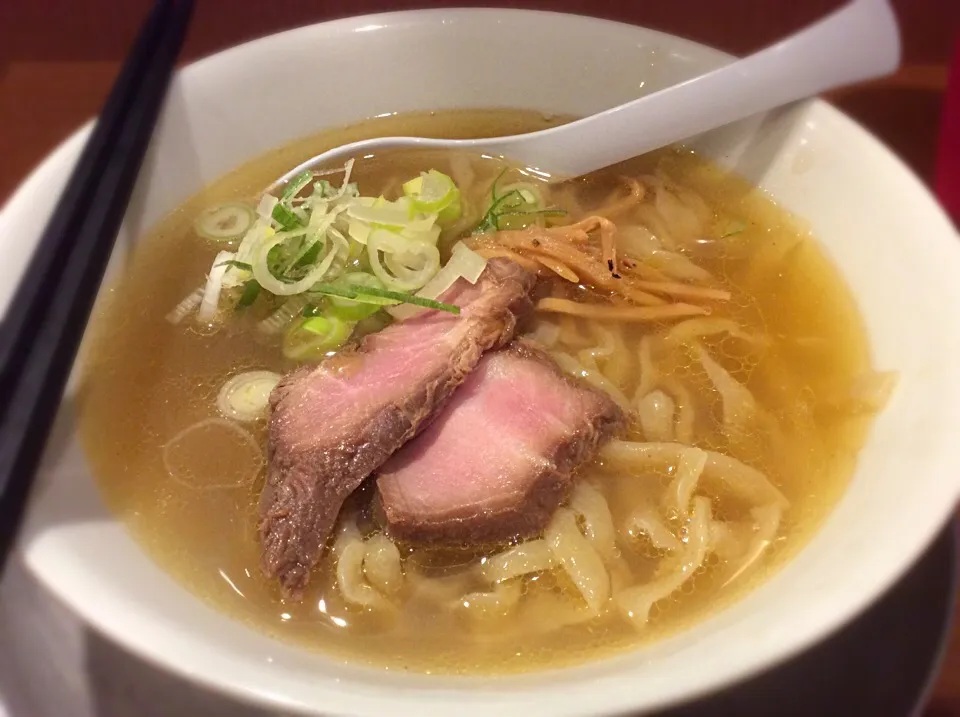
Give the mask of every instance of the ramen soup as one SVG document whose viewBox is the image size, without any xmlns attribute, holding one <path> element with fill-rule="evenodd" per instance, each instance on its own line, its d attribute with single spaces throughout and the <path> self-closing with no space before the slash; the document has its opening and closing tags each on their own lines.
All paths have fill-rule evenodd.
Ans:
<svg viewBox="0 0 960 717">
<path fill-rule="evenodd" d="M 153 558 L 191 592 L 233 617 L 280 639 L 382 667 L 432 672 L 491 673 L 558 667 L 629 649 L 688 627 L 743 595 L 797 553 L 843 493 L 871 419 L 885 401 L 893 378 L 871 371 L 863 325 L 843 281 L 808 231 L 756 189 L 688 150 L 675 147 L 566 183 L 487 157 L 436 151 L 390 152 L 295 177 L 271 195 L 262 189 L 309 156 L 336 145 L 373 135 L 485 136 L 542 129 L 559 121 L 520 111 L 470 111 L 391 117 L 316 136 L 261 157 L 220 179 L 168 216 L 140 246 L 111 291 L 103 293 L 90 331 L 81 407 L 84 444 L 105 499 Z"/>
</svg>

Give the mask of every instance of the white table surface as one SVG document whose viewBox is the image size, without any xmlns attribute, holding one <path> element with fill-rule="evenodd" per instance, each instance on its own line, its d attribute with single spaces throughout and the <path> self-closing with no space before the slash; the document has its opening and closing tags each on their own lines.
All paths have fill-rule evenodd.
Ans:
<svg viewBox="0 0 960 717">
<path fill-rule="evenodd" d="M 156 669 L 85 628 L 73 614 L 44 590 L 13 557 L 0 586 L 0 717 L 284 717 L 278 713 L 265 711 L 234 702 Z"/>
</svg>

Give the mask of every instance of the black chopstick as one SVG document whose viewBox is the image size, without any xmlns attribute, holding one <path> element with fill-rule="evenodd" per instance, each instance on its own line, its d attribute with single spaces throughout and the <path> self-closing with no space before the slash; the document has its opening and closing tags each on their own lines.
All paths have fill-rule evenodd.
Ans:
<svg viewBox="0 0 960 717">
<path fill-rule="evenodd" d="M 147 18 L 49 222 L 8 309 L 0 335 L 0 559 L 1 572 L 16 537 L 40 458 L 133 188 L 161 108 L 192 13 L 193 0 L 158 0 Z"/>
</svg>

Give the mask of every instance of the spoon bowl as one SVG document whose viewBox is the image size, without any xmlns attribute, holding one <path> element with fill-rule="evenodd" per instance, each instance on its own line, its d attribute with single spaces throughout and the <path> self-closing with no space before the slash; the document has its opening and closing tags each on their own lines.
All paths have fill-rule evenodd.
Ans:
<svg viewBox="0 0 960 717">
<path fill-rule="evenodd" d="M 673 86 L 582 119 L 560 126 L 527 134 L 467 140 L 445 140 L 416 137 L 385 137 L 350 143 L 316 155 L 290 170 L 267 188 L 269 194 L 303 171 L 340 165 L 351 157 L 395 149 L 437 149 L 470 151 L 505 158 L 528 167 L 546 179 L 564 179 L 583 175 L 756 114 L 839 87 L 890 74 L 900 63 L 899 27 L 888 0 L 853 0 L 825 18 L 759 52 Z"/>
</svg>

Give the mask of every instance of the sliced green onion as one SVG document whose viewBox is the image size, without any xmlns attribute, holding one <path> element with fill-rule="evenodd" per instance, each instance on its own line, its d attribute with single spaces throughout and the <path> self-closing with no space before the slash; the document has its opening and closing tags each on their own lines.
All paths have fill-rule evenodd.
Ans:
<svg viewBox="0 0 960 717">
<path fill-rule="evenodd" d="M 239 203 L 227 203 L 209 209 L 200 214 L 194 222 L 194 226 L 197 234 L 204 238 L 219 242 L 230 241 L 241 237 L 248 231 L 255 221 L 255 213 L 250 207 Z"/>
<path fill-rule="evenodd" d="M 358 262 L 365 253 L 365 246 L 359 242 L 354 240 L 348 240 L 349 248 L 347 259 L 349 263 Z"/>
<path fill-rule="evenodd" d="M 545 203 L 540 188 L 535 184 L 531 182 L 518 182 L 503 187 L 501 191 L 505 194 L 515 191 L 519 193 L 520 199 L 524 203 L 536 207 L 543 207 Z"/>
<path fill-rule="evenodd" d="M 436 246 L 441 233 L 441 227 L 435 224 L 436 219 L 436 215 L 429 215 L 428 219 L 431 225 L 423 229 L 416 228 L 417 224 L 412 222 L 410 226 L 400 231 L 400 235 L 406 238 Z"/>
<path fill-rule="evenodd" d="M 243 262 L 235 260 L 226 260 L 216 266 L 227 266 L 236 268 L 247 271 L 252 271 L 252 266 L 248 263 Z"/>
<path fill-rule="evenodd" d="M 396 233 L 381 229 L 377 229 L 371 233 L 367 240 L 367 253 L 373 273 L 382 281 L 387 288 L 397 291 L 413 291 L 422 287 L 436 274 L 440 267 L 440 254 L 436 246 L 426 242 L 408 239 Z M 390 272 L 383 265 L 380 258 L 380 251 L 385 255 Z"/>
<path fill-rule="evenodd" d="M 217 406 L 222 415 L 228 418 L 244 422 L 254 421 L 266 415 L 270 394 L 282 378 L 279 374 L 268 371 L 251 371 L 234 376 L 223 385 L 218 395 Z"/>
<path fill-rule="evenodd" d="M 444 227 L 449 227 L 460 219 L 463 213 L 462 208 L 462 200 L 458 191 L 457 198 L 452 202 L 439 212 L 437 222 Z"/>
<path fill-rule="evenodd" d="M 340 189 L 333 190 L 333 185 L 325 180 L 319 180 L 314 186 L 314 197 L 317 198 L 331 200 L 338 200 L 344 197 L 355 197 L 359 195 L 357 184 L 349 182 L 355 160 L 351 158 L 340 168 L 329 170 L 313 171 L 313 177 L 321 177 L 339 174 L 344 174 Z"/>
<path fill-rule="evenodd" d="M 294 269 L 310 265 L 316 262 L 319 256 L 322 246 L 322 242 L 316 240 L 299 259 L 294 265 Z"/>
<path fill-rule="evenodd" d="M 278 203 L 273 207 L 271 215 L 274 220 L 285 230 L 293 230 L 303 225 L 298 217 L 289 209 L 282 204 Z"/>
<path fill-rule="evenodd" d="M 439 213 L 459 199 L 460 192 L 451 178 L 435 169 L 426 172 L 422 172 L 420 176 L 403 184 L 403 193 L 410 199 L 415 210 L 424 213 Z"/>
<path fill-rule="evenodd" d="M 348 221 L 347 233 L 352 240 L 361 246 L 365 246 L 372 230 L 369 224 L 360 220 L 350 217 Z"/>
<path fill-rule="evenodd" d="M 318 283 L 310 290 L 313 293 L 331 297 L 339 297 L 361 303 L 370 304 L 379 307 L 391 303 L 390 301 L 385 302 L 383 297 L 377 296 L 363 292 L 359 288 L 339 286 L 335 284 L 327 283 Z M 312 306 L 304 310 L 304 316 L 315 316 L 322 313 L 321 309 Z"/>
<path fill-rule="evenodd" d="M 321 179 L 314 183 L 314 196 L 322 199 L 326 199 L 332 196 L 336 191 L 333 186 L 328 180 Z"/>
<path fill-rule="evenodd" d="M 306 291 L 316 282 L 324 278 L 339 253 L 341 243 L 344 256 L 348 253 L 349 248 L 345 239 L 331 231 L 333 242 L 324 258 L 310 269 L 304 277 L 294 280 L 289 278 L 275 275 L 273 271 L 279 261 L 275 250 L 287 237 L 282 234 L 276 234 L 262 243 L 253 263 L 253 274 L 262 287 L 274 294 L 282 296 L 291 296 Z"/>
<path fill-rule="evenodd" d="M 305 170 L 290 180 L 281 195 L 280 202 L 286 202 L 292 199 L 305 187 L 313 181 L 313 173 L 308 170 Z"/>
<path fill-rule="evenodd" d="M 461 217 L 462 213 L 461 193 L 451 177 L 432 168 L 429 172 L 424 172 L 418 177 L 403 184 L 404 195 L 409 198 L 414 209 L 419 212 L 431 214 L 436 213 L 439 224 L 445 226 L 451 225 Z"/>
<path fill-rule="evenodd" d="M 358 322 L 354 329 L 353 338 L 357 340 L 367 335 L 381 331 L 392 323 L 392 319 L 390 315 L 384 311 L 379 311 Z"/>
<path fill-rule="evenodd" d="M 227 269 L 226 264 L 235 257 L 234 253 L 220 251 L 215 258 L 208 276 L 203 295 L 197 314 L 198 320 L 205 323 L 212 321 L 217 311 L 223 286 L 223 278 Z"/>
<path fill-rule="evenodd" d="M 732 221 L 720 236 L 720 238 L 726 238 L 741 233 L 747 229 L 747 225 L 742 221 Z"/>
<path fill-rule="evenodd" d="M 545 210 L 519 211 L 504 211 L 497 215 L 497 226 L 499 230 L 511 230 L 522 229 L 535 224 L 541 224 L 536 220 L 543 218 L 566 215 L 566 210 Z"/>
<path fill-rule="evenodd" d="M 315 264 L 325 243 L 325 238 L 311 242 L 304 242 L 300 250 L 296 253 L 293 256 L 280 271 L 278 275 L 282 276 Z"/>
<path fill-rule="evenodd" d="M 394 203 L 386 203 L 369 207 L 361 204 L 354 204 L 347 208 L 346 212 L 349 217 L 371 225 L 397 230 L 405 228 L 411 221 L 411 216 L 408 208 Z"/>
<path fill-rule="evenodd" d="M 370 295 L 366 296 L 359 296 L 357 300 L 335 295 L 330 295 L 330 303 L 332 312 L 337 316 L 347 320 L 358 321 L 371 315 L 385 305 L 396 304 L 395 300 Z M 361 291 L 369 288 L 384 290 L 386 286 L 376 277 L 366 272 L 354 272 L 339 277 L 333 285 L 349 291 Z"/>
<path fill-rule="evenodd" d="M 458 306 L 420 297 L 407 293 L 388 290 L 375 289 L 371 287 L 352 287 L 348 289 L 325 283 L 319 283 L 312 287 L 311 292 L 333 296 L 337 296 L 370 303 L 376 298 L 396 300 L 396 302 L 413 304 L 427 308 L 444 311 L 456 315 L 460 315 L 460 307 Z"/>
<path fill-rule="evenodd" d="M 258 218 L 244 236 L 237 247 L 236 260 L 246 263 L 252 264 L 252 260 L 256 252 L 256 248 L 264 238 L 274 233 L 273 229 L 269 227 L 269 219 L 257 216 Z M 228 278 L 233 278 L 234 272 L 228 272 Z"/>
<path fill-rule="evenodd" d="M 543 209 L 543 201 L 537 188 L 531 184 L 523 183 L 518 183 L 504 188 L 503 200 L 499 203 L 495 221 L 498 230 L 508 230 L 521 229 L 536 223 L 540 216 L 539 212 Z"/>
<path fill-rule="evenodd" d="M 454 284 L 458 279 L 462 278 L 472 284 L 476 283 L 487 265 L 488 261 L 462 243 L 458 242 L 453 249 L 450 258 L 444 267 L 420 290 L 415 294 L 419 298 L 436 300 Z M 392 315 L 395 319 L 404 320 L 420 313 L 420 306 L 409 304 L 387 308 L 387 312 Z"/>
<path fill-rule="evenodd" d="M 271 218 L 273 210 L 279 202 L 279 199 L 273 195 L 269 194 L 264 194 L 261 197 L 257 207 L 257 213 L 259 217 L 269 221 Z"/>
<path fill-rule="evenodd" d="M 334 316 L 316 316 L 308 318 L 302 318 L 293 323 L 284 336 L 283 352 L 286 357 L 295 360 L 321 360 L 328 352 L 338 349 L 350 339 L 355 323 L 346 321 Z"/>
<path fill-rule="evenodd" d="M 499 188 L 499 183 L 507 170 L 505 169 L 494 182 L 491 188 L 490 205 L 474 231 L 474 234 L 496 231 L 521 229 L 534 224 L 543 225 L 546 218 L 566 214 L 563 210 L 544 208 L 545 203 L 539 186 L 531 182 L 519 182 Z"/>
<path fill-rule="evenodd" d="M 190 313 L 200 306 L 206 288 L 202 286 L 196 289 L 179 302 L 176 307 L 167 314 L 166 319 L 173 324 L 178 324 Z"/>
<path fill-rule="evenodd" d="M 519 192 L 515 190 L 514 191 L 498 197 L 494 196 L 490 206 L 482 219 L 476 231 L 480 232 L 495 231 L 499 231 L 499 216 L 502 211 L 501 207 L 516 198 L 520 198 Z"/>
<path fill-rule="evenodd" d="M 305 297 L 301 296 L 294 296 L 286 301 L 269 316 L 257 323 L 257 330 L 264 335 L 274 335 L 279 333 L 290 324 L 291 321 L 299 314 L 307 302 Z"/>
<path fill-rule="evenodd" d="M 383 297 L 381 298 L 393 299 L 402 303 L 408 303 L 432 309 L 439 310 L 456 315 L 460 315 L 460 307 L 455 305 L 421 297 L 411 294 L 389 290 L 377 290 L 369 288 L 363 288 L 359 293 Z"/>
<path fill-rule="evenodd" d="M 259 283 L 255 280 L 251 279 L 246 282 L 239 300 L 238 301 L 236 307 L 239 310 L 252 305 L 259 295 L 261 290 Z"/>
</svg>

